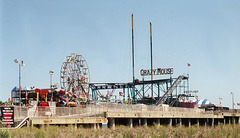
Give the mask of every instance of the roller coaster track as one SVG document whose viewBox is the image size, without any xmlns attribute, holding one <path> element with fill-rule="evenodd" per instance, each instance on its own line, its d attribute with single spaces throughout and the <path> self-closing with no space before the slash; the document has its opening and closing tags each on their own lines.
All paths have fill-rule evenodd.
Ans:
<svg viewBox="0 0 240 138">
<path fill-rule="evenodd" d="M 166 100 L 171 93 L 172 95 L 172 93 L 183 79 L 185 77 L 181 75 L 182 76 L 180 76 L 176 79 L 172 85 L 162 97 L 157 101 L 156 105 L 163 104 Z"/>
</svg>

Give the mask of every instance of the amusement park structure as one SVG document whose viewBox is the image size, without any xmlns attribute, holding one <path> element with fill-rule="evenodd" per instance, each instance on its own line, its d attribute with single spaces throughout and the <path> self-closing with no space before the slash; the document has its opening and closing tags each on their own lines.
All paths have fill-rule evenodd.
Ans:
<svg viewBox="0 0 240 138">
<path fill-rule="evenodd" d="M 173 72 L 173 68 L 161 68 L 153 69 L 152 48 L 152 25 L 150 22 L 150 38 L 151 60 L 151 69 L 147 70 L 141 69 L 140 74 L 143 80 L 135 79 L 134 60 L 134 42 L 133 19 L 133 14 L 132 16 L 132 48 L 133 78 L 132 82 L 124 83 L 90 83 L 90 73 L 89 68 L 87 62 L 83 56 L 75 53 L 73 53 L 65 58 L 64 62 L 62 64 L 60 72 L 60 79 L 61 87 L 58 91 L 56 87 L 51 87 L 48 89 L 49 93 L 45 98 L 48 101 L 55 101 L 57 106 L 78 106 L 84 104 L 91 103 L 106 102 L 130 104 L 135 104 L 160 105 L 164 104 L 169 106 L 182 107 L 188 107 L 193 108 L 195 103 L 190 100 L 193 96 L 189 93 L 189 82 L 188 84 L 189 75 L 180 75 L 176 78 L 172 77 Z M 20 92 L 16 89 L 12 91 L 12 98 L 15 98 L 15 102 L 17 104 L 21 103 L 16 101 L 20 101 L 25 104 L 29 103 L 29 101 L 36 100 L 38 96 L 34 90 L 23 90 Z M 159 79 L 154 80 L 152 75 L 169 75 L 169 78 Z M 151 80 L 145 80 L 144 77 L 147 76 L 151 76 Z M 16 100 L 20 95 L 16 93 L 21 93 L 22 99 Z"/>
<path fill-rule="evenodd" d="M 95 101 L 102 99 L 102 92 L 100 92 L 107 89 L 109 90 L 113 90 L 118 89 L 122 91 L 122 94 L 124 103 L 128 103 L 137 104 L 139 103 L 151 105 L 167 104 L 171 106 L 183 106 L 188 107 L 188 105 L 185 105 L 180 104 L 182 99 L 182 101 L 187 101 L 189 97 L 193 97 L 189 94 L 185 93 L 187 90 L 187 81 L 188 77 L 182 75 L 177 78 L 162 79 L 156 80 L 141 81 L 135 80 L 134 84 L 133 82 L 127 83 L 91 83 L 89 84 L 90 92 L 92 92 L 92 99 Z M 111 94 L 107 96 L 110 98 Z M 184 102 L 188 104 L 190 103 Z"/>
<path fill-rule="evenodd" d="M 140 72 L 143 77 L 142 81 L 139 81 L 139 79 L 135 79 L 134 56 L 134 38 L 133 17 L 133 13 L 132 16 L 132 57 L 133 81 L 128 83 L 89 83 L 89 92 L 92 92 L 92 98 L 95 102 L 104 97 L 101 91 L 112 89 L 113 93 L 116 89 L 121 89 L 120 96 L 122 96 L 123 103 L 128 103 L 137 104 L 139 103 L 151 105 L 155 105 L 166 104 L 170 106 L 192 107 L 193 109 L 194 102 L 186 102 L 192 97 L 190 93 L 185 92 L 189 91 L 188 82 L 189 75 L 186 76 L 182 75 L 176 78 L 172 78 L 173 70 L 172 68 L 164 69 L 159 68 L 154 70 L 153 68 L 152 49 L 152 25 L 150 21 L 150 38 L 151 60 L 151 70 L 141 70 Z M 153 75 L 167 75 L 171 75 L 169 79 L 165 79 L 153 80 Z M 144 80 L 144 76 L 149 75 L 151 76 L 151 80 Z M 109 100 L 112 96 L 112 92 L 111 94 L 106 95 L 105 99 Z"/>
<path fill-rule="evenodd" d="M 46 101 L 55 101 L 57 106 L 78 106 L 83 104 L 103 102 L 108 103 L 113 103 L 134 104 L 160 105 L 165 104 L 170 106 L 181 107 L 189 107 L 193 108 L 193 103 L 195 102 L 190 102 L 190 98 L 193 97 L 190 93 L 185 93 L 190 90 L 188 90 L 188 76 L 181 75 L 175 79 L 171 77 L 172 72 L 172 68 L 170 72 L 170 76 L 168 79 L 144 80 L 144 76 L 140 82 L 137 78 L 133 82 L 123 83 L 90 83 L 90 75 L 88 66 L 86 61 L 82 55 L 72 54 L 66 57 L 66 61 L 63 62 L 60 73 L 61 79 L 61 89 L 59 90 L 56 88 L 44 89 L 49 92 L 47 95 L 43 94 L 38 94 L 41 90 L 36 91 L 22 90 L 22 96 L 23 103 L 29 103 L 29 101 L 33 101 L 39 99 L 46 99 Z M 166 74 L 168 69 L 167 68 L 164 72 L 163 69 L 155 69 L 159 72 L 154 73 L 156 74 L 165 72 Z M 149 71 L 145 70 L 141 70 L 142 75 L 148 75 Z M 12 95 L 17 95 L 15 93 L 13 90 Z M 20 96 L 18 96 L 11 98 L 16 98 Z"/>
<path fill-rule="evenodd" d="M 67 91 L 71 91 L 75 94 L 79 94 L 77 95 L 83 94 L 87 94 L 88 92 L 88 86 L 90 79 L 89 69 L 86 61 L 82 55 L 78 55 L 74 53 L 66 57 L 66 61 L 63 62 L 60 73 L 61 77 L 60 75 L 61 88 L 66 90 Z"/>
<path fill-rule="evenodd" d="M 101 83 L 92 83 L 90 80 L 90 74 L 89 67 L 86 60 L 82 55 L 74 53 L 67 56 L 62 63 L 60 71 L 60 86 L 59 88 L 50 81 L 50 88 L 44 89 L 32 88 L 30 89 L 19 86 L 20 88 L 15 87 L 11 93 L 11 100 L 9 100 L 13 105 L 4 107 L 0 107 L 0 111 L 8 115 L 4 118 L 6 126 L 14 127 L 14 122 L 19 122 L 18 128 L 26 124 L 36 125 L 57 124 L 64 125 L 68 124 L 76 126 L 80 124 L 104 126 L 107 122 L 110 127 L 114 128 L 115 124 L 124 125 L 128 125 L 131 127 L 138 125 L 154 124 L 155 121 L 158 124 L 170 124 L 170 126 L 180 124 L 191 126 L 191 124 L 205 125 L 206 126 L 211 124 L 213 126 L 218 123 L 225 123 L 228 121 L 233 124 L 237 121 L 240 126 L 240 111 L 229 111 L 229 108 L 224 107 L 212 103 L 206 99 L 200 101 L 196 95 L 197 91 L 189 91 L 189 74 L 185 75 L 173 75 L 173 68 L 161 68 L 163 67 L 154 68 L 152 54 L 152 25 L 150 22 L 150 38 L 151 64 L 150 69 L 142 69 L 138 72 L 142 77 L 139 79 L 135 78 L 134 55 L 134 42 L 133 19 L 133 14 L 132 17 L 132 81 L 123 83 L 117 82 Z"/>
</svg>

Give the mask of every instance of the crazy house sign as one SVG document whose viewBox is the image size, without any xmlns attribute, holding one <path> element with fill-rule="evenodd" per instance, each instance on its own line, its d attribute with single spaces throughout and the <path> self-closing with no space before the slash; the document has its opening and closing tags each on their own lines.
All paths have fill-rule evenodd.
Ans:
<svg viewBox="0 0 240 138">
<path fill-rule="evenodd" d="M 14 127 L 14 107 L 0 107 L 0 117 L 2 124 L 6 127 Z"/>
<path fill-rule="evenodd" d="M 158 69 L 153 69 L 152 72 L 153 75 L 166 75 L 173 74 L 173 68 L 156 68 Z M 141 77 L 142 76 L 146 76 L 151 75 L 151 69 L 145 70 L 144 69 L 140 70 Z"/>
</svg>

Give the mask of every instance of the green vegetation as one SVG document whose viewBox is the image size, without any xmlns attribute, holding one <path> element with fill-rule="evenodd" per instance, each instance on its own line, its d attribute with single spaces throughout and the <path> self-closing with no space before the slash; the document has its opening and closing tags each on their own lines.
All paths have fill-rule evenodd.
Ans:
<svg viewBox="0 0 240 138">
<path fill-rule="evenodd" d="M 0 130 L 0 137 L 6 138 L 10 137 L 11 138 L 29 138 L 27 137 L 36 138 L 58 138 L 62 137 L 71 138 L 90 138 L 94 137 L 99 138 L 166 138 L 170 137 L 185 138 L 185 137 L 192 138 L 197 138 L 201 137 L 206 138 L 230 137 L 231 138 L 240 137 L 240 126 L 236 125 L 235 126 L 231 125 L 224 125 L 220 124 L 214 128 L 210 127 L 203 127 L 205 126 L 198 127 L 197 125 L 190 127 L 179 126 L 175 127 L 165 126 L 160 126 L 156 125 L 149 127 L 135 127 L 130 129 L 126 126 L 118 126 L 114 129 L 104 129 L 82 128 L 83 127 L 76 128 L 73 126 L 46 126 L 39 129 L 34 127 L 27 127 L 19 129 L 13 130 Z"/>
</svg>

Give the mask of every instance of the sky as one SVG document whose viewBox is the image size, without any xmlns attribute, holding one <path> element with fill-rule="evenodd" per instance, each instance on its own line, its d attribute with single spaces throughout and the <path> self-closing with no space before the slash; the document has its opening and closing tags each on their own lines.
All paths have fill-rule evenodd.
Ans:
<svg viewBox="0 0 240 138">
<path fill-rule="evenodd" d="M 50 79 L 49 70 L 54 70 L 53 79 L 53 83 L 60 83 L 60 69 L 65 57 L 73 53 L 81 54 L 86 60 L 88 64 L 91 76 L 91 82 L 132 82 L 131 36 L 131 14 L 134 14 L 135 64 L 135 77 L 141 80 L 140 69 L 150 69 L 150 54 L 149 23 L 152 22 L 153 34 L 153 68 L 166 68 L 170 67 L 174 68 L 174 77 L 187 73 L 187 63 L 190 63 L 189 72 L 190 89 L 199 91 L 198 95 L 200 100 L 206 98 L 215 103 L 219 103 L 219 98 L 222 98 L 222 105 L 231 107 L 232 99 L 230 92 L 234 92 L 234 99 L 235 103 L 240 103 L 240 75 L 239 71 L 240 65 L 240 1 L 236 0 L 203 0 L 199 1 L 185 0 L 128 0 L 116 1 L 108 0 L 102 1 L 94 0 L 90 1 L 76 0 L 67 1 L 63 0 L 44 0 L 40 1 L 32 0 L 0 0 L 0 100 L 5 101 L 10 97 L 10 93 L 13 88 L 18 85 L 18 65 L 14 63 L 14 59 L 23 60 L 25 65 L 21 70 L 21 85 L 29 87 L 35 86 L 37 88 L 48 88 Z M 155 76 L 154 80 L 162 78 L 165 76 Z"/>
</svg>

